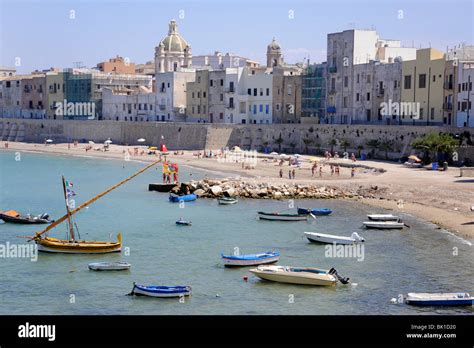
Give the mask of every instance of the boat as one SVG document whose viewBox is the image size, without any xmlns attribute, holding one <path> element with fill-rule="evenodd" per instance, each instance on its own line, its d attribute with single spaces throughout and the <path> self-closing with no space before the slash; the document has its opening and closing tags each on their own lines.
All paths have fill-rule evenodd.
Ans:
<svg viewBox="0 0 474 348">
<path fill-rule="evenodd" d="M 274 263 L 278 261 L 280 257 L 280 253 L 276 252 L 269 251 L 264 253 L 254 254 L 232 255 L 226 255 L 221 252 L 221 256 L 224 262 L 224 266 L 229 267 L 254 266 L 264 264 Z"/>
<path fill-rule="evenodd" d="M 400 219 L 399 217 L 391 214 L 368 214 L 367 216 L 369 220 L 374 221 L 399 221 Z"/>
<path fill-rule="evenodd" d="M 353 232 L 350 237 L 346 237 L 328 234 L 319 233 L 311 232 L 304 232 L 307 239 L 311 242 L 327 244 L 347 244 L 347 245 L 366 241 L 363 237 L 359 236 L 357 232 Z"/>
<path fill-rule="evenodd" d="M 402 229 L 405 225 L 405 224 L 401 222 L 391 221 L 368 221 L 363 223 L 367 228 L 384 229 Z"/>
<path fill-rule="evenodd" d="M 192 222 L 190 221 L 184 220 L 181 218 L 175 222 L 177 223 L 175 224 L 180 225 L 191 226 L 192 224 Z"/>
<path fill-rule="evenodd" d="M 187 296 L 191 295 L 191 290 L 192 290 L 190 286 L 157 286 L 153 285 L 147 286 L 133 283 L 133 288 L 130 295 L 138 295 L 163 298 L 178 297 Z"/>
<path fill-rule="evenodd" d="M 339 276 L 334 268 L 330 270 L 325 270 L 314 268 L 294 267 L 273 265 L 271 266 L 259 266 L 256 268 L 249 270 L 251 273 L 262 279 L 277 282 L 303 285 L 326 286 L 335 285 L 338 280 L 345 284 L 349 283 L 349 278 L 343 278 Z"/>
<path fill-rule="evenodd" d="M 8 210 L 6 211 L 0 211 L 0 219 L 7 223 L 28 224 L 45 224 L 54 222 L 54 220 L 50 220 L 47 212 L 37 216 L 33 216 L 29 214 L 23 215 L 14 210 Z"/>
<path fill-rule="evenodd" d="M 313 209 L 301 208 L 297 208 L 298 214 L 312 214 L 316 216 L 320 216 L 329 215 L 332 213 L 332 210 L 328 208 L 317 208 Z"/>
<path fill-rule="evenodd" d="M 258 218 L 262 220 L 283 221 L 306 221 L 309 217 L 305 214 L 291 214 L 273 213 L 269 213 L 261 212 L 261 211 L 256 214 L 258 214 Z"/>
<path fill-rule="evenodd" d="M 177 185 L 176 183 L 151 183 L 150 185 L 149 183 L 148 190 L 150 191 L 154 191 L 168 193 L 174 188 L 178 186 Z"/>
<path fill-rule="evenodd" d="M 469 293 L 408 293 L 405 300 L 407 304 L 423 306 L 472 306 L 474 302 L 474 297 L 470 296 Z"/>
<path fill-rule="evenodd" d="M 62 180 L 64 197 L 66 205 L 66 214 L 54 222 L 49 225 L 42 231 L 36 232 L 34 236 L 24 237 L 33 241 L 37 244 L 38 251 L 56 253 L 91 254 L 100 254 L 105 253 L 120 252 L 122 247 L 122 235 L 118 232 L 116 241 L 92 241 L 82 240 L 76 223 L 73 220 L 73 215 L 97 200 L 159 163 L 159 160 L 152 163 L 125 179 L 83 203 L 78 207 L 71 209 L 71 197 L 76 194 L 70 189 L 71 183 L 67 182 L 63 175 Z M 68 239 L 60 239 L 47 236 L 45 234 L 64 221 L 68 222 Z"/>
<path fill-rule="evenodd" d="M 87 266 L 90 270 L 101 271 L 114 271 L 129 270 L 131 266 L 131 264 L 126 262 L 99 262 L 95 263 L 91 263 Z"/>
<path fill-rule="evenodd" d="M 196 200 L 198 197 L 197 195 L 193 194 L 183 195 L 179 196 L 174 194 L 170 194 L 169 199 L 170 202 L 178 203 L 181 202 L 187 202 Z"/>
<path fill-rule="evenodd" d="M 218 198 L 218 204 L 223 205 L 228 205 L 235 204 L 239 201 L 235 198 L 229 197 L 220 197 L 222 198 Z"/>
</svg>

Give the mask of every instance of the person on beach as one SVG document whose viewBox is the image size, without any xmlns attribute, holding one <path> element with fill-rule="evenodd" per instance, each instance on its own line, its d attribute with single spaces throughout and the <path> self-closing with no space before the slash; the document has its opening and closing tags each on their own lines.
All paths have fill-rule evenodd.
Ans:
<svg viewBox="0 0 474 348">
<path fill-rule="evenodd" d="M 319 171 L 319 177 L 322 177 L 322 174 L 323 168 L 324 167 L 320 166 Z"/>
<path fill-rule="evenodd" d="M 314 177 L 315 169 L 315 164 L 314 164 L 311 169 L 312 175 L 312 177 Z"/>
<path fill-rule="evenodd" d="M 334 172 L 334 168 L 332 164 L 330 166 L 331 176 L 333 176 Z"/>
<path fill-rule="evenodd" d="M 68 143 L 68 150 L 70 150 L 70 143 Z"/>
<path fill-rule="evenodd" d="M 356 168 L 352 167 L 351 172 L 351 177 L 353 178 L 355 175 L 355 169 Z"/>
<path fill-rule="evenodd" d="M 280 169 L 279 174 L 280 178 L 283 178 L 283 169 Z"/>
<path fill-rule="evenodd" d="M 288 173 L 289 175 L 289 179 L 292 179 L 292 175 L 291 168 Z"/>
<path fill-rule="evenodd" d="M 294 168 L 292 171 L 292 178 L 295 179 L 295 173 L 296 173 Z"/>
<path fill-rule="evenodd" d="M 354 162 L 356 162 L 356 158 L 354 153 L 351 153 L 351 160 Z"/>
<path fill-rule="evenodd" d="M 4 145 L 5 148 L 8 148 L 9 145 L 8 142 L 5 142 Z"/>
</svg>

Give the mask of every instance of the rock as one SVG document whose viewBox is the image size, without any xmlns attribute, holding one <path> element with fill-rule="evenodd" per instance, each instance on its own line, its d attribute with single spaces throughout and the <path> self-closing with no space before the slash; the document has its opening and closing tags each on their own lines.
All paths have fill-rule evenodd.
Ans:
<svg viewBox="0 0 474 348">
<path fill-rule="evenodd" d="M 193 193 L 200 197 L 204 196 L 205 192 L 203 189 L 198 189 L 193 192 Z"/>
<path fill-rule="evenodd" d="M 210 188 L 210 189 L 213 195 L 216 196 L 220 195 L 223 191 L 221 186 L 217 185 L 215 185 Z"/>
<path fill-rule="evenodd" d="M 283 195 L 282 194 L 282 193 L 278 191 L 274 191 L 276 192 L 273 192 L 272 197 L 273 195 L 273 198 L 277 199 L 281 199 Z"/>
<path fill-rule="evenodd" d="M 231 187 L 230 187 L 224 191 L 224 194 L 228 197 L 233 197 L 235 194 L 235 189 Z"/>
</svg>

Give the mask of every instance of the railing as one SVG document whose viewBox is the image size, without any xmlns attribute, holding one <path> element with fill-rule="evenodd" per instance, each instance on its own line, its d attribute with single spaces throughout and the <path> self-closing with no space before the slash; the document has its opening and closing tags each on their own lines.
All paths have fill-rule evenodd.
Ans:
<svg viewBox="0 0 474 348">
<path fill-rule="evenodd" d="M 230 104 L 226 105 L 226 108 L 229 109 L 234 109 L 235 107 L 235 105 L 233 104 Z"/>
<path fill-rule="evenodd" d="M 226 88 L 225 91 L 227 93 L 235 93 L 235 88 Z"/>
<path fill-rule="evenodd" d="M 161 93 L 165 93 L 166 92 L 166 88 L 160 88 L 159 91 Z"/>
<path fill-rule="evenodd" d="M 327 113 L 336 113 L 336 107 L 334 106 L 328 106 L 327 109 Z"/>
<path fill-rule="evenodd" d="M 328 73 L 337 73 L 337 67 L 333 66 L 335 67 L 329 67 L 328 71 L 330 72 Z"/>
<path fill-rule="evenodd" d="M 384 96 L 385 93 L 385 89 L 381 88 L 383 89 L 379 89 L 377 92 L 377 96 L 382 97 L 380 96 Z"/>
<path fill-rule="evenodd" d="M 336 94 L 336 89 L 330 89 L 329 92 L 330 95 Z"/>
</svg>

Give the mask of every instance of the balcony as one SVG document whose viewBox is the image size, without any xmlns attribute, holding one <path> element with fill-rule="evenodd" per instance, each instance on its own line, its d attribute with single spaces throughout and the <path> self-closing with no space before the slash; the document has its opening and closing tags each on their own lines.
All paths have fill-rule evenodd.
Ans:
<svg viewBox="0 0 474 348">
<path fill-rule="evenodd" d="M 383 97 L 385 93 L 385 89 L 382 88 L 382 89 L 377 90 L 377 96 L 379 97 Z"/>
<path fill-rule="evenodd" d="M 166 110 L 166 105 L 162 104 L 159 105 L 159 110 L 163 110 L 161 111 Z"/>
<path fill-rule="evenodd" d="M 164 88 L 160 88 L 159 91 L 161 93 L 166 93 L 166 88 L 162 87 Z"/>
<path fill-rule="evenodd" d="M 446 90 L 453 90 L 453 83 L 448 81 L 447 80 L 444 84 L 443 88 Z"/>
<path fill-rule="evenodd" d="M 334 89 L 330 89 L 329 92 L 329 94 L 332 95 L 336 94 L 336 89 L 332 88 Z"/>
<path fill-rule="evenodd" d="M 235 93 L 235 88 L 226 88 L 225 91 L 227 93 Z"/>
<path fill-rule="evenodd" d="M 229 109 L 234 109 L 235 107 L 235 105 L 233 104 L 230 104 L 226 105 L 226 108 Z"/>
<path fill-rule="evenodd" d="M 327 113 L 336 113 L 336 107 L 334 106 L 328 106 L 327 109 Z"/>
<path fill-rule="evenodd" d="M 337 67 L 333 66 L 335 67 L 329 67 L 328 71 L 330 72 L 328 73 L 337 73 Z"/>
<path fill-rule="evenodd" d="M 443 103 L 443 109 L 446 111 L 452 111 L 453 107 L 452 108 L 452 103 Z"/>
</svg>

